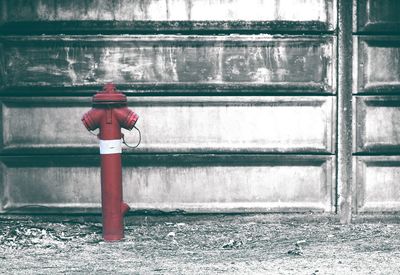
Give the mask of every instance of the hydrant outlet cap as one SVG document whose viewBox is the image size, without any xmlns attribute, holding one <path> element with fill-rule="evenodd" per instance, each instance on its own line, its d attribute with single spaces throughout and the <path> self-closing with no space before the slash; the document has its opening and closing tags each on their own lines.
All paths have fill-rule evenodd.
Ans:
<svg viewBox="0 0 400 275">
<path fill-rule="evenodd" d="M 126 95 L 116 90 L 116 86 L 112 83 L 108 83 L 103 87 L 103 91 L 99 92 L 93 96 L 92 102 L 95 104 L 106 104 L 119 103 L 119 104 L 123 103 L 127 103 L 127 100 Z"/>
</svg>

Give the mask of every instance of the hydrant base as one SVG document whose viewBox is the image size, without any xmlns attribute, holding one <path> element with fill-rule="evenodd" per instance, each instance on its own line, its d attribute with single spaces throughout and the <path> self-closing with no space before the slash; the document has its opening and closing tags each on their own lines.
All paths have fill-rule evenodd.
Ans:
<svg viewBox="0 0 400 275">
<path fill-rule="evenodd" d="M 117 235 L 103 235 L 103 239 L 108 242 L 114 242 L 122 240 L 124 237 L 125 236 Z"/>
</svg>

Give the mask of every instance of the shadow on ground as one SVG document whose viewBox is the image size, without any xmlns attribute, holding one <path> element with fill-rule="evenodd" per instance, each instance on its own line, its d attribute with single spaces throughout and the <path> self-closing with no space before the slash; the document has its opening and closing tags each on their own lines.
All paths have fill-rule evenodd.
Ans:
<svg viewBox="0 0 400 275">
<path fill-rule="evenodd" d="M 101 236 L 101 216 L 38 216 L 6 215 L 0 216 L 0 274 L 53 274 L 57 273 L 78 274 L 108 274 L 112 272 L 118 274 L 213 274 L 217 273 L 256 274 L 389 274 L 400 273 L 400 219 L 395 216 L 358 216 L 352 225 L 340 225 L 335 215 L 307 214 L 280 215 L 276 214 L 255 215 L 188 215 L 128 216 L 126 220 L 125 241 L 110 243 L 103 242 Z"/>
</svg>

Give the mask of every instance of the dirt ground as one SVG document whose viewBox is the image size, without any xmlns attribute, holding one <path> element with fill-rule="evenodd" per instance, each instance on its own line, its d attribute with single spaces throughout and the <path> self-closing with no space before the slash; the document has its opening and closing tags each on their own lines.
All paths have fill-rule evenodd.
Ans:
<svg viewBox="0 0 400 275">
<path fill-rule="evenodd" d="M 400 274 L 400 218 L 394 215 L 386 216 L 357 216 L 351 226 L 340 226 L 335 215 L 309 214 L 292 214 L 288 215 L 270 214 L 242 215 L 135 215 L 126 217 L 126 237 L 124 241 L 111 243 L 103 242 L 101 236 L 101 216 L 38 216 L 6 215 L 0 216 L 0 274 L 113 274 L 214 274 L 218 273 L 239 274 Z"/>
</svg>

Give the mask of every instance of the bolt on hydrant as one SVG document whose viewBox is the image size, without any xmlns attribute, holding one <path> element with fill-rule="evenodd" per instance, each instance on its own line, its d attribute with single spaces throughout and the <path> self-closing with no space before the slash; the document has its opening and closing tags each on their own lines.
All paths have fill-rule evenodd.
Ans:
<svg viewBox="0 0 400 275">
<path fill-rule="evenodd" d="M 92 109 L 82 116 L 82 122 L 90 132 L 99 128 L 99 132 L 98 136 L 100 145 L 101 163 L 101 181 L 102 203 L 103 233 L 104 240 L 109 241 L 115 241 L 120 240 L 124 237 L 123 218 L 126 213 L 130 208 L 122 199 L 122 175 L 121 156 L 123 135 L 120 128 L 131 130 L 134 126 L 139 117 L 127 107 L 127 99 L 125 94 L 117 91 L 114 84 L 109 83 L 104 86 L 103 91 L 94 95 L 92 99 Z"/>
</svg>

